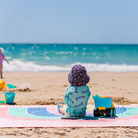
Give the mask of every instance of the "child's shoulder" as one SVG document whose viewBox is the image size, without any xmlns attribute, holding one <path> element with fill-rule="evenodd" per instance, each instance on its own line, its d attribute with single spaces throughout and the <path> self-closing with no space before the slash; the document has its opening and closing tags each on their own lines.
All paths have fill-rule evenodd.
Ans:
<svg viewBox="0 0 138 138">
<path fill-rule="evenodd" d="M 0 57 L 4 57 L 4 55 L 2 54 L 0 54 Z"/>
<path fill-rule="evenodd" d="M 88 89 L 90 88 L 86 85 L 82 86 L 77 88 L 84 89 Z"/>
<path fill-rule="evenodd" d="M 90 88 L 86 85 L 84 86 L 88 89 Z"/>
<path fill-rule="evenodd" d="M 67 88 L 67 90 L 74 88 L 76 87 L 72 85 L 69 85 Z"/>
<path fill-rule="evenodd" d="M 87 85 L 79 87 L 71 85 L 67 87 L 67 91 L 75 91 L 76 89 L 79 90 L 86 90 L 90 88 L 87 86 Z"/>
</svg>

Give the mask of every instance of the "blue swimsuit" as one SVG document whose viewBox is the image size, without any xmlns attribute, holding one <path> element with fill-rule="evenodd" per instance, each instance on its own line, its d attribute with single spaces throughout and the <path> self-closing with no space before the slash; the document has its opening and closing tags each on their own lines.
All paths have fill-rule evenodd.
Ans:
<svg viewBox="0 0 138 138">
<path fill-rule="evenodd" d="M 66 116 L 69 117 L 81 117 L 85 116 L 87 107 L 87 103 L 89 98 L 91 94 L 90 90 L 89 92 L 89 87 L 87 85 L 78 87 L 71 85 L 69 86 L 68 86 L 65 94 L 64 101 L 67 105 Z"/>
</svg>

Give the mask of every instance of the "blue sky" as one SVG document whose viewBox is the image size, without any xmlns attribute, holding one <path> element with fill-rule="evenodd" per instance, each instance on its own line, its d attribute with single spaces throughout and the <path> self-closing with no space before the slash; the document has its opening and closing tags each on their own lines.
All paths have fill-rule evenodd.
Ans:
<svg viewBox="0 0 138 138">
<path fill-rule="evenodd" d="M 8 0 L 0 0 L 0 43 L 128 43 L 138 43 L 138 0 L 67 0 Z"/>
</svg>

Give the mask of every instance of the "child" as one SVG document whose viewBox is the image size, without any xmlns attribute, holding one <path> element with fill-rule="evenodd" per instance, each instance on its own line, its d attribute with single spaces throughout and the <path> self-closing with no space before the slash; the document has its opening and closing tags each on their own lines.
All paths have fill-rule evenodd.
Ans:
<svg viewBox="0 0 138 138">
<path fill-rule="evenodd" d="M 58 110 L 62 115 L 66 115 L 66 117 L 84 117 L 86 115 L 87 103 L 89 98 L 91 94 L 90 90 L 89 92 L 89 88 L 86 84 L 89 82 L 89 78 L 90 79 L 84 66 L 78 65 L 74 65 L 72 69 L 68 76 L 68 80 L 71 85 L 67 87 L 66 93 L 65 94 L 64 101 L 67 105 L 67 109 L 64 108 L 62 102 L 59 102 L 57 106 L 58 106 Z"/>
<path fill-rule="evenodd" d="M 2 54 L 3 50 L 4 49 L 0 48 L 0 68 L 1 78 L 3 78 L 2 74 L 3 64 L 3 60 L 5 60 L 8 64 L 9 62 L 4 58 L 6 57 Z"/>
</svg>

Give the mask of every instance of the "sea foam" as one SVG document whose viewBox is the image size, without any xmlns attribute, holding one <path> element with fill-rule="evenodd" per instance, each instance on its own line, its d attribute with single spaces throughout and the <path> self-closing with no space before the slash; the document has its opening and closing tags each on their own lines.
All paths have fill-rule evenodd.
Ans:
<svg viewBox="0 0 138 138">
<path fill-rule="evenodd" d="M 5 61 L 4 64 L 3 71 L 6 72 L 18 71 L 19 72 L 69 72 L 74 65 L 76 64 L 80 64 L 84 66 L 86 67 L 84 68 L 86 68 L 88 72 L 137 72 L 138 70 L 138 65 L 129 65 L 125 64 L 119 65 L 100 64 L 88 63 L 80 63 L 78 62 L 73 64 L 61 65 L 60 66 L 54 65 L 39 65 L 32 62 L 24 62 L 20 60 L 12 60 L 14 61 L 10 61 L 10 62 L 8 65 Z"/>
</svg>

